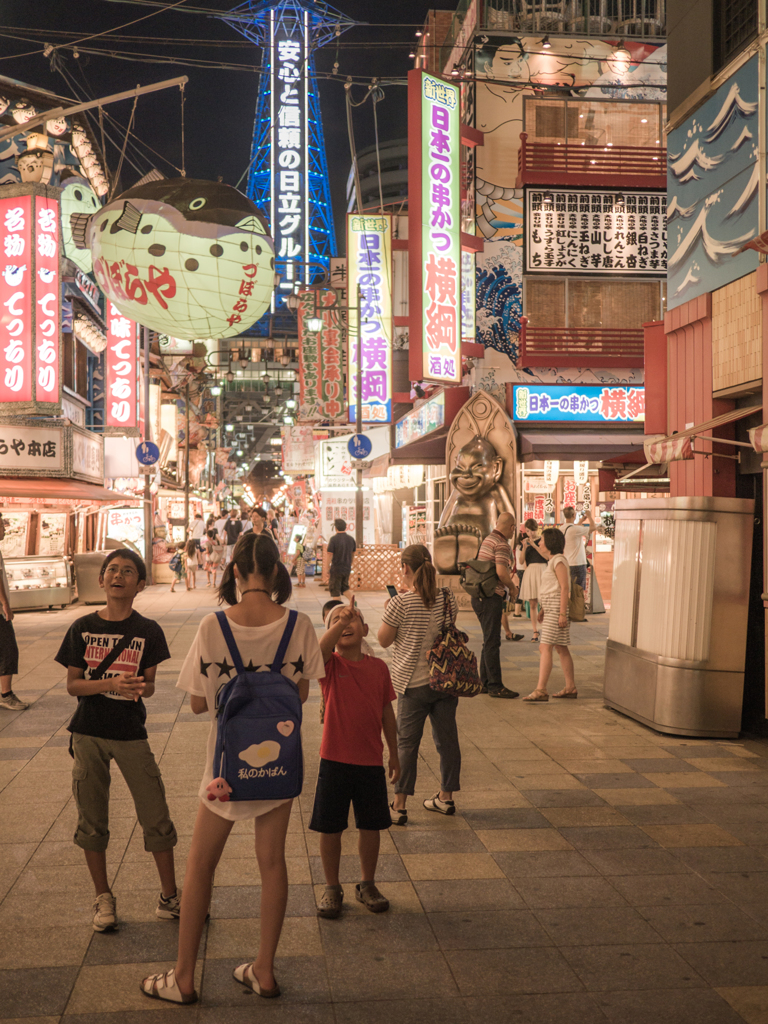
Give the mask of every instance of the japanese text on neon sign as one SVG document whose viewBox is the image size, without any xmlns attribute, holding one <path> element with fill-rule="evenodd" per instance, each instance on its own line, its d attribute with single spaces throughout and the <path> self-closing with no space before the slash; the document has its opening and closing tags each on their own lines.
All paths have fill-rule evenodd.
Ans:
<svg viewBox="0 0 768 1024">
<path fill-rule="evenodd" d="M 351 343 L 356 347 L 359 337 L 362 361 L 362 421 L 383 423 L 391 421 L 391 359 L 392 325 L 391 270 L 391 219 L 383 216 L 375 217 L 351 216 L 349 221 L 348 250 L 352 263 L 349 273 L 350 294 L 359 296 L 360 310 L 359 325 L 350 336 Z M 349 397 L 350 421 L 355 422 L 356 407 L 358 358 L 356 352 L 350 360 L 350 384 Z"/>
<path fill-rule="evenodd" d="M 279 288 L 290 291 L 296 278 L 295 262 L 302 262 L 305 181 L 302 166 L 306 127 L 304 122 L 303 99 L 304 57 L 302 53 L 302 44 L 298 39 L 284 38 L 277 40 L 273 60 L 273 100 L 275 108 L 272 130 L 272 144 L 277 163 L 273 184 L 273 205 L 272 228 L 276 245 L 276 255 L 279 261 L 284 261 L 283 279 Z"/>
<path fill-rule="evenodd" d="M 123 315 L 113 304 L 109 302 L 108 323 L 106 418 L 107 426 L 136 427 L 137 371 L 136 325 L 133 321 Z"/>
<path fill-rule="evenodd" d="M 645 393 L 643 387 L 599 387 L 593 386 L 551 387 L 535 386 L 514 386 L 513 391 L 514 419 L 519 420 L 531 420 L 621 422 L 643 422 L 645 412 Z"/>
<path fill-rule="evenodd" d="M 19 402 L 32 400 L 31 295 L 34 285 L 32 265 L 33 253 L 29 251 L 32 213 L 32 199 L 28 195 L 0 201 L 0 229 L 2 233 L 2 255 L 4 259 L 0 269 L 0 402 Z"/>
<path fill-rule="evenodd" d="M 37 360 L 36 379 L 36 400 L 54 402 L 59 399 L 59 266 L 58 203 L 56 199 L 35 197 L 36 293 L 36 331 L 35 343 Z"/>
<path fill-rule="evenodd" d="M 460 278 L 460 256 L 459 93 L 456 87 L 425 75 L 423 79 L 422 115 L 423 162 L 422 207 L 422 247 L 424 373 L 431 379 L 458 381 L 461 376 L 459 344 Z"/>
</svg>

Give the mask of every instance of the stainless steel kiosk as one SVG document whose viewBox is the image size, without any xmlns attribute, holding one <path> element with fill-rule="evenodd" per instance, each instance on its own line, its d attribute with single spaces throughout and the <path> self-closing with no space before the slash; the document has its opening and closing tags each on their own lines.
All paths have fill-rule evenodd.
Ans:
<svg viewBox="0 0 768 1024">
<path fill-rule="evenodd" d="M 618 500 L 614 508 L 616 525 L 610 626 L 605 659 L 604 695 L 607 705 L 662 732 L 690 736 L 735 737 L 740 733 L 754 508 L 752 500 L 709 498 L 651 498 L 643 500 Z"/>
</svg>

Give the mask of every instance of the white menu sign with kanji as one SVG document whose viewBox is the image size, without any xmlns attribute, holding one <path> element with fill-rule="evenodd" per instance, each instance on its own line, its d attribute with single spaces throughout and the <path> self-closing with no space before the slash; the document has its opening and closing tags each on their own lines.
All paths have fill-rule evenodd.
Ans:
<svg viewBox="0 0 768 1024">
<path fill-rule="evenodd" d="M 665 277 L 667 262 L 666 217 L 666 196 L 659 192 L 526 189 L 525 273 L 598 274 Z"/>
<path fill-rule="evenodd" d="M 61 471 L 64 467 L 63 436 L 63 428 L 34 427 L 0 424 L 0 473 L 11 470 L 20 470 Z"/>
</svg>

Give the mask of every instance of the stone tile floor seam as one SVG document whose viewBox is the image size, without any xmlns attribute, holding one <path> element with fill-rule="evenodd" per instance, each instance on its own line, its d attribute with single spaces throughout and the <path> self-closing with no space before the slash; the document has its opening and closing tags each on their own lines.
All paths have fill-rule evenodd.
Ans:
<svg viewBox="0 0 768 1024">
<path fill-rule="evenodd" d="M 276 969 L 285 993 L 278 1005 L 257 1007 L 283 1024 L 475 1023 L 511 1021 L 640 1024 L 663 1017 L 678 1024 L 767 1024 L 768 1013 L 768 742 L 695 740 L 663 736 L 605 709 L 602 700 L 603 647 L 609 624 L 607 614 L 572 627 L 579 701 L 527 706 L 519 702 L 462 701 L 458 714 L 464 772 L 455 818 L 429 814 L 419 805 L 439 784 L 439 759 L 426 730 L 409 824 L 383 837 L 379 877 L 392 911 L 376 918 L 354 902 L 353 886 L 358 874 L 354 829 L 344 836 L 342 865 L 346 912 L 339 921 L 320 921 L 313 910 L 323 882 L 315 834 L 308 832 L 320 736 L 317 683 L 305 708 L 306 780 L 288 831 L 289 903 Z M 71 841 L 75 821 L 65 727 L 73 711 L 62 669 L 51 660 L 66 629 L 84 610 L 75 606 L 63 611 L 19 614 L 14 618 L 22 654 L 16 692 L 34 702 L 28 712 L 0 716 L 0 934 L 0 1024 L 23 1020 L 45 1024 L 151 1024 L 159 1014 L 178 1013 L 187 1021 L 235 1023 L 253 1019 L 253 997 L 231 980 L 231 968 L 256 951 L 260 881 L 248 823 L 236 824 L 216 874 L 212 912 L 199 952 L 200 1004 L 179 1009 L 147 1001 L 137 990 L 140 977 L 174 963 L 178 925 L 154 919 L 157 880 L 124 781 L 113 771 L 109 867 L 123 927 L 112 936 L 90 931 L 91 888 L 83 857 Z M 137 608 L 164 626 L 173 658 L 159 669 L 157 694 L 147 702 L 150 743 L 160 764 L 178 834 L 177 873 L 184 876 L 208 725 L 195 719 L 174 681 L 201 617 L 216 608 L 210 590 L 170 593 L 154 586 L 138 598 Z M 535 686 L 537 647 L 502 642 L 504 683 L 522 692 Z M 312 582 L 291 601 L 318 627 L 327 591 Z M 358 600 L 374 638 L 383 612 L 383 594 L 360 594 Z M 479 653 L 480 629 L 471 612 L 458 620 Z M 562 686 L 555 668 L 551 689 Z"/>
</svg>

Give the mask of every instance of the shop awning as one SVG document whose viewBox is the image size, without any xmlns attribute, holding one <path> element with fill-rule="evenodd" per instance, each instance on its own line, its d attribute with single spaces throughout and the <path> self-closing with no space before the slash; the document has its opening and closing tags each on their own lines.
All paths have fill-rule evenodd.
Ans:
<svg viewBox="0 0 768 1024">
<path fill-rule="evenodd" d="M 697 425 L 668 436 L 654 439 L 644 446 L 649 464 L 657 464 L 689 458 L 693 455 L 691 447 L 684 444 L 685 439 L 692 439 L 719 427 L 761 412 L 763 407 L 761 402 L 760 404 L 737 408 Z M 708 440 L 719 443 L 732 444 L 742 444 L 725 439 L 709 437 Z"/>
<path fill-rule="evenodd" d="M 518 431 L 518 448 L 520 460 L 524 462 L 538 461 L 551 458 L 567 460 L 572 459 L 595 461 L 610 460 L 612 456 L 636 450 L 642 452 L 643 433 L 618 432 L 602 431 L 603 432 L 548 430 Z"/>
<path fill-rule="evenodd" d="M 755 451 L 760 455 L 768 450 L 768 424 L 763 424 L 748 431 L 750 441 Z"/>
<path fill-rule="evenodd" d="M 80 505 L 125 503 L 128 499 L 124 495 L 97 485 L 70 479 L 12 478 L 0 478 L 0 498 L 23 500 L 28 499 L 32 505 L 36 501 L 54 500 Z"/>
<path fill-rule="evenodd" d="M 448 429 L 447 427 L 437 432 L 438 436 L 432 434 L 390 451 L 389 465 L 441 465 L 445 463 L 445 452 Z"/>
</svg>

